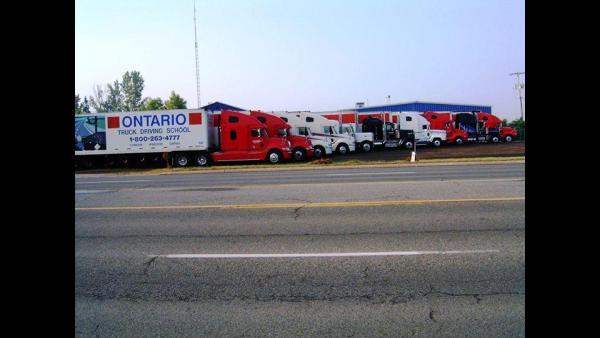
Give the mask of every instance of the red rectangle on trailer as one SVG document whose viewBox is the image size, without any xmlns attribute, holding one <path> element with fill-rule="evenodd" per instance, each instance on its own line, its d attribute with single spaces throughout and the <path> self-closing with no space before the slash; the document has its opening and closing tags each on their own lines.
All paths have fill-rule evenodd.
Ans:
<svg viewBox="0 0 600 338">
<path fill-rule="evenodd" d="M 189 113 L 189 124 L 192 125 L 198 125 L 202 124 L 202 113 Z"/>
<path fill-rule="evenodd" d="M 108 128 L 119 128 L 120 126 L 119 117 L 117 116 L 110 116 L 109 115 L 107 125 L 108 123 Z"/>
</svg>

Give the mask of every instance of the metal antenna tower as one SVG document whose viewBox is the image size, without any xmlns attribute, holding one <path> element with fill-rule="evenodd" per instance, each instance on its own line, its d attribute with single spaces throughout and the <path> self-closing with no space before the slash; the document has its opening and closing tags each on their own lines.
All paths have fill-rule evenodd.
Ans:
<svg viewBox="0 0 600 338">
<path fill-rule="evenodd" d="M 195 0 L 194 1 L 194 24 L 195 46 L 195 56 L 196 74 L 197 96 L 197 108 L 201 108 L 200 89 L 199 70 L 198 53 L 197 32 L 196 17 L 196 13 Z"/>
</svg>

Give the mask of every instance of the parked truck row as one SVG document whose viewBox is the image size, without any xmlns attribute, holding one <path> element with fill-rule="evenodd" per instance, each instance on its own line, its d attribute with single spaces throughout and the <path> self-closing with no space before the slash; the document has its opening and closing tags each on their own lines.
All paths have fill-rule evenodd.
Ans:
<svg viewBox="0 0 600 338">
<path fill-rule="evenodd" d="M 265 161 L 274 164 L 289 160 L 299 161 L 326 156 L 335 153 L 342 155 L 356 151 L 369 152 L 379 147 L 390 148 L 412 148 L 416 145 L 440 146 L 444 143 L 461 144 L 468 141 L 483 142 L 511 142 L 517 135 L 513 128 L 502 126 L 501 120 L 490 114 L 476 112 L 470 113 L 436 112 L 388 112 L 366 113 L 349 112 L 323 113 L 301 112 L 224 111 L 215 112 L 202 110 L 185 109 L 91 114 L 75 116 L 75 158 L 77 167 L 147 165 L 153 163 L 184 167 L 190 165 L 205 166 L 212 162 Z"/>
</svg>

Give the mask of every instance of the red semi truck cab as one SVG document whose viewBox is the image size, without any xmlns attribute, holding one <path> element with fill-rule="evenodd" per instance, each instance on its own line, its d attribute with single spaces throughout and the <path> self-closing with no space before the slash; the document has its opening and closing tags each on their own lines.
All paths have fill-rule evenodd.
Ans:
<svg viewBox="0 0 600 338">
<path fill-rule="evenodd" d="M 453 121 L 451 112 L 425 112 L 420 114 L 429 121 L 431 125 L 431 129 L 435 129 L 446 130 L 447 136 L 446 142 L 450 144 L 451 143 L 455 143 L 458 145 L 463 144 L 468 138 L 468 133 L 460 128 L 455 128 Z"/>
<path fill-rule="evenodd" d="M 272 163 L 276 163 L 290 159 L 292 155 L 291 148 L 291 143 L 285 138 L 273 136 L 267 130 L 264 124 L 254 117 L 240 112 L 234 111 L 224 110 L 215 120 L 218 131 L 218 137 L 219 143 L 216 150 L 210 154 L 215 162 L 228 161 L 266 160 Z"/>
<path fill-rule="evenodd" d="M 484 128 L 497 128 L 499 132 L 501 140 L 505 142 L 511 142 L 517 137 L 518 133 L 516 129 L 511 127 L 505 126 L 502 125 L 502 120 L 496 116 L 489 113 L 477 112 L 477 120 L 483 123 Z"/>
<path fill-rule="evenodd" d="M 250 115 L 256 118 L 266 126 L 269 135 L 272 135 L 285 138 L 290 141 L 292 150 L 292 158 L 297 161 L 300 161 L 314 157 L 314 150 L 312 142 L 305 136 L 292 135 L 291 126 L 278 116 L 260 111 L 250 111 Z"/>
</svg>

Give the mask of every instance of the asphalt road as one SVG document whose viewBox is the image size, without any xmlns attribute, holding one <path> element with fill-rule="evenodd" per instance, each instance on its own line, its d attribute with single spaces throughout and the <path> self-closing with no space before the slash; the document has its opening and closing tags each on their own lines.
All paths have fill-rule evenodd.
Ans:
<svg viewBox="0 0 600 338">
<path fill-rule="evenodd" d="M 524 164 L 311 170 L 258 173 L 216 173 L 140 176 L 76 175 L 76 221 L 75 336 L 398 336 L 485 337 L 524 336 L 525 259 L 524 254 Z"/>
</svg>

